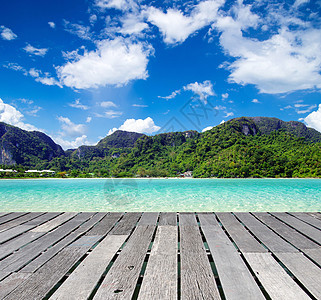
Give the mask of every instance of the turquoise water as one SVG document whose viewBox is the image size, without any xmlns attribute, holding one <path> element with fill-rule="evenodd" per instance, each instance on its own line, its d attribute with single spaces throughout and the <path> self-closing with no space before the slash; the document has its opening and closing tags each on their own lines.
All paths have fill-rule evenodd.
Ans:
<svg viewBox="0 0 321 300">
<path fill-rule="evenodd" d="M 0 180 L 0 211 L 321 211 L 321 180 L 315 179 L 39 179 L 34 180 Z"/>
</svg>

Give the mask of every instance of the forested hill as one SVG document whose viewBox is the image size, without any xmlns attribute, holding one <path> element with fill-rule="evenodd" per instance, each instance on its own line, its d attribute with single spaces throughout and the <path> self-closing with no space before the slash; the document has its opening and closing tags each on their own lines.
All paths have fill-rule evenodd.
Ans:
<svg viewBox="0 0 321 300">
<path fill-rule="evenodd" d="M 193 131 L 164 133 L 150 136 L 122 131 L 118 131 L 103 139 L 95 146 L 82 146 L 77 149 L 71 150 L 48 157 L 40 156 L 35 160 L 22 161 L 20 165 L 41 169 L 49 169 L 68 172 L 72 176 L 85 176 L 86 172 L 102 177 L 169 176 L 176 176 L 187 171 L 192 171 L 194 177 L 321 177 L 321 134 L 315 130 L 307 127 L 302 123 L 293 121 L 287 122 L 274 118 L 260 117 L 243 117 L 233 119 L 215 127 L 203 133 Z M 11 158 L 15 158 L 13 153 Z"/>
</svg>

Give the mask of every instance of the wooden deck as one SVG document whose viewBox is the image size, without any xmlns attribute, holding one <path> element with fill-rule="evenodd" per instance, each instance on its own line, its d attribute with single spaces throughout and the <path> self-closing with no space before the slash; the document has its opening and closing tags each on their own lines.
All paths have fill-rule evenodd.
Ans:
<svg viewBox="0 0 321 300">
<path fill-rule="evenodd" d="M 141 213 L 34 213 L 0 213 L 0 299 L 56 299 L 137 299 L 141 300 L 192 299 L 235 299 L 239 300 L 262 299 L 321 299 L 321 213 L 315 213 Z"/>
</svg>

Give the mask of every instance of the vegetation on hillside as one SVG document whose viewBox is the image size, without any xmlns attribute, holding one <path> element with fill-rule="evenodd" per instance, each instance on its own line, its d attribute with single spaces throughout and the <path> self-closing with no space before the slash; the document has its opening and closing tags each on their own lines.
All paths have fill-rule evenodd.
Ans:
<svg viewBox="0 0 321 300">
<path fill-rule="evenodd" d="M 176 176 L 187 171 L 193 171 L 193 177 L 234 177 L 238 178 L 253 177 L 321 177 L 321 134 L 312 129 L 308 129 L 301 123 L 297 122 L 287 123 L 277 119 L 267 118 L 237 118 L 229 121 L 201 134 L 194 131 L 159 134 L 155 136 L 149 136 L 119 131 L 101 141 L 97 146 L 83 146 L 75 150 L 69 151 L 65 155 L 54 157 L 50 160 L 39 160 L 33 164 L 17 166 L 23 169 L 31 166 L 36 169 L 51 169 L 57 172 L 55 176 L 62 177 L 60 172 L 71 177 L 137 177 L 163 177 Z M 270 131 L 269 128 L 276 128 Z"/>
</svg>

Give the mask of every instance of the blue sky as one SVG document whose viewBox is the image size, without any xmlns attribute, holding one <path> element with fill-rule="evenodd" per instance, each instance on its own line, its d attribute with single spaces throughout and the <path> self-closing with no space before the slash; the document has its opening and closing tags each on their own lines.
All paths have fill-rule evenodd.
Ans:
<svg viewBox="0 0 321 300">
<path fill-rule="evenodd" d="M 29 130 L 42 130 L 66 149 L 95 144 L 103 137 L 118 129 L 154 134 L 169 131 L 195 130 L 202 131 L 235 117 L 246 116 L 264 116 L 275 117 L 285 120 L 299 120 L 321 132 L 321 24 L 321 1 L 298 0 L 280 1 L 241 1 L 219 0 L 187 1 L 82 0 L 54 1 L 20 1 L 1 3 L 0 18 L 0 121 Z"/>
</svg>

